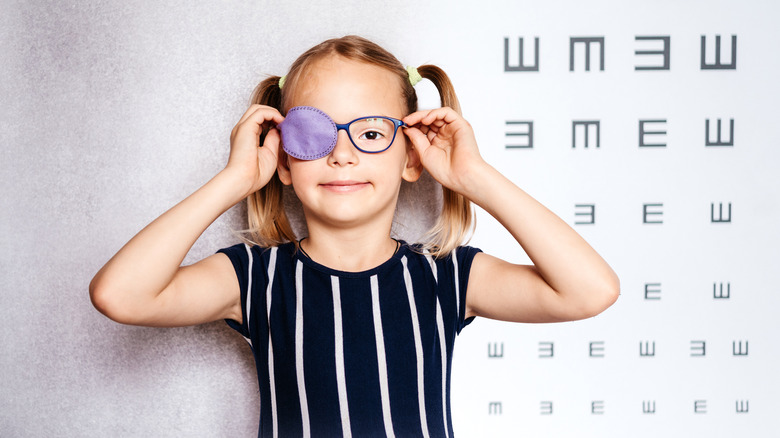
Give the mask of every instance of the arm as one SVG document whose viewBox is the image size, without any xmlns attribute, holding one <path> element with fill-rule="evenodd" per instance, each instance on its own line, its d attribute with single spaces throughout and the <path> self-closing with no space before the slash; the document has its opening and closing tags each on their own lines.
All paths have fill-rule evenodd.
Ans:
<svg viewBox="0 0 780 438">
<path fill-rule="evenodd" d="M 226 168 L 194 193 L 152 222 L 129 241 L 94 277 L 89 286 L 91 300 L 97 309 L 115 321 L 128 324 L 156 326 L 174 326 L 191 325 L 226 318 L 242 321 L 239 287 L 231 262 L 224 254 L 216 254 L 190 266 L 179 267 L 184 258 L 196 240 L 214 220 L 231 207 L 266 184 L 275 171 L 280 137 L 275 129 L 271 129 L 266 137 L 263 147 L 259 147 L 259 136 L 263 124 L 269 121 L 279 123 L 284 119 L 274 108 L 252 105 L 233 130 L 231 137 L 231 153 Z"/>
<path fill-rule="evenodd" d="M 521 322 L 549 322 L 582 319 L 596 315 L 611 305 L 619 295 L 619 281 L 612 269 L 571 227 L 485 162 L 479 154 L 472 129 L 462 117 L 448 108 L 412 113 L 404 121 L 415 127 L 406 130 L 426 169 L 443 185 L 462 194 L 494 216 L 513 236 L 533 262 L 532 266 L 512 264 L 485 254 L 478 254 L 472 264 L 466 301 L 466 317 L 481 316 L 496 319 Z"/>
</svg>

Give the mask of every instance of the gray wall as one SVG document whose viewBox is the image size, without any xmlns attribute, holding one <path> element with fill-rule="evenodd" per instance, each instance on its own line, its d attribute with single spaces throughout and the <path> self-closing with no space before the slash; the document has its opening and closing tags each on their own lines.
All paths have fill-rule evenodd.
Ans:
<svg viewBox="0 0 780 438">
<path fill-rule="evenodd" d="M 0 130 L 2 178 L 0 189 L 2 291 L 0 302 L 0 436 L 250 436 L 256 432 L 259 403 L 253 360 L 244 340 L 221 323 L 178 329 L 125 327 L 109 321 L 92 308 L 87 295 L 87 283 L 104 262 L 147 223 L 209 179 L 227 160 L 230 130 L 246 108 L 251 90 L 266 74 L 283 74 L 296 55 L 325 38 L 356 32 L 399 47 L 404 41 L 400 25 L 411 2 L 395 2 L 394 7 L 382 7 L 382 19 L 361 20 L 374 16 L 378 4 L 369 2 L 263 2 L 3 2 L 0 6 Z M 186 262 L 194 261 L 237 241 L 230 230 L 243 228 L 240 207 L 216 222 L 194 247 Z"/>
</svg>

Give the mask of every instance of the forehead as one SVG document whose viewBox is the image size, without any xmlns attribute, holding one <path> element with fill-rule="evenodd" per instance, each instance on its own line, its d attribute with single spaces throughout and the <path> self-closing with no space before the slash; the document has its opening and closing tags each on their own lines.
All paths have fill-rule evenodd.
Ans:
<svg viewBox="0 0 780 438">
<path fill-rule="evenodd" d="M 388 69 L 364 62 L 347 59 L 336 55 L 331 55 L 315 61 L 305 68 L 298 79 L 289 102 L 289 107 L 300 106 L 310 106 L 320 109 L 338 122 L 343 123 L 358 117 L 370 115 L 385 115 L 399 118 L 405 116 L 405 107 L 398 75 Z"/>
</svg>

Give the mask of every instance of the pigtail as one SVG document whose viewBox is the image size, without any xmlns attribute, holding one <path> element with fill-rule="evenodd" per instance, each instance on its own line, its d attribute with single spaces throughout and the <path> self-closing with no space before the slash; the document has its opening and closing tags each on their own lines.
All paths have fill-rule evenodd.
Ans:
<svg viewBox="0 0 780 438">
<path fill-rule="evenodd" d="M 428 239 L 427 249 L 436 257 L 443 257 L 447 255 L 457 247 L 467 241 L 474 226 L 475 220 L 471 202 L 464 196 L 445 187 L 442 187 L 442 208 L 440 217 L 427 235 Z M 461 115 L 460 105 L 451 82 L 449 78 L 443 70 L 433 65 L 421 65 L 417 70 L 421 77 L 431 81 L 436 87 L 439 93 L 442 107 L 449 107 Z"/>
<path fill-rule="evenodd" d="M 260 82 L 253 92 L 250 104 L 259 104 L 269 106 L 281 110 L 281 90 L 279 86 L 280 77 L 276 76 L 272 76 Z"/>
<path fill-rule="evenodd" d="M 453 86 L 447 74 L 441 69 L 434 65 L 422 65 L 416 69 L 421 77 L 430 80 L 436 87 L 439 93 L 442 107 L 449 107 L 459 114 L 461 114 L 461 108 Z"/>
<path fill-rule="evenodd" d="M 250 195 L 247 199 L 247 216 L 251 243 L 266 247 L 297 240 L 286 214 L 283 203 L 283 184 L 275 173 L 266 185 L 258 191 Z M 265 105 L 281 110 L 281 103 L 282 99 L 278 76 L 272 76 L 262 81 L 255 89 L 251 98 L 251 103 Z M 260 144 L 262 144 L 268 131 L 267 127 L 260 135 Z"/>
</svg>

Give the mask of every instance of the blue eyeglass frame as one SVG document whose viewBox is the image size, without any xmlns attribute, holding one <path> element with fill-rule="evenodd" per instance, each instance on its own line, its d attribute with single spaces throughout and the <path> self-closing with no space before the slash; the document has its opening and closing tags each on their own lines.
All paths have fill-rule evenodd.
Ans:
<svg viewBox="0 0 780 438">
<path fill-rule="evenodd" d="M 367 116 L 363 117 L 360 117 L 345 124 L 338 124 L 334 122 L 338 133 L 338 130 L 345 130 L 351 142 L 355 148 L 364 153 L 374 154 L 384 152 L 392 146 L 397 135 L 397 132 L 400 127 L 408 127 L 408 125 L 402 121 L 398 119 L 386 116 Z M 378 118 L 390 120 L 394 125 L 394 131 L 392 139 L 386 148 L 376 151 L 368 151 L 360 148 L 355 142 L 351 135 L 349 127 L 353 123 L 358 121 L 373 118 L 380 119 Z"/>
</svg>

